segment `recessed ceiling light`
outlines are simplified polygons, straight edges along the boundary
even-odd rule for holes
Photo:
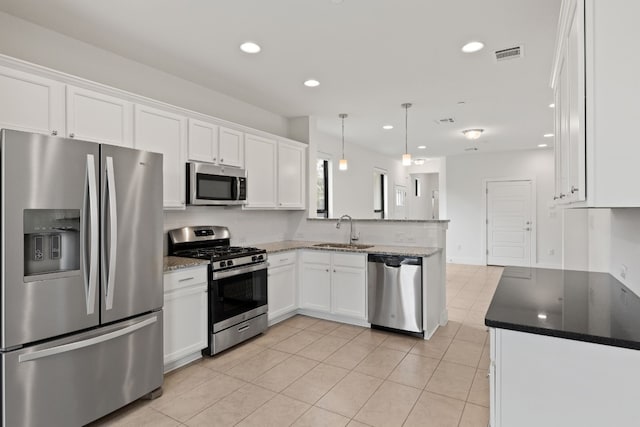
[[[544,134],[543,137],[546,138],[550,138],[554,136],[554,134],[552,133],[546,133],[548,134]]]
[[[543,313],[539,313],[537,317],[542,320],[546,320],[547,319],[547,315]]]
[[[320,85],[320,82],[317,80],[313,79],[309,79],[305,81],[304,80],[304,85],[308,87],[316,87]]]
[[[479,51],[483,49],[484,45],[482,42],[476,41],[471,41],[463,46],[461,50],[465,53],[473,53]]]
[[[391,125],[384,125],[381,127],[385,130],[389,130],[393,129],[393,126]]]
[[[548,144],[539,144],[537,145],[539,148],[543,148],[548,147]]]
[[[462,131],[463,134],[466,138],[471,140],[478,139],[484,131],[484,129],[467,129]]]
[[[419,149],[426,149],[426,146],[425,145],[421,145],[421,146],[416,147]]]
[[[257,53],[261,51],[261,47],[257,44],[253,42],[248,41],[241,44],[240,47],[241,50],[246,53],[253,54]]]
[[[551,103],[550,105],[549,103],[549,108],[555,108],[555,103]]]

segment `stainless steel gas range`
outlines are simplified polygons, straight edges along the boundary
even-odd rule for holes
[[[261,333],[267,328],[267,272],[266,251],[256,248],[230,246],[230,234],[228,228],[217,226],[192,226],[169,231],[169,255],[209,260],[208,285],[208,347],[202,353],[206,355],[213,355]]]

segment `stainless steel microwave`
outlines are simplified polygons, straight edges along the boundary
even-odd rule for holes
[[[188,204],[193,205],[239,205],[246,204],[246,170],[238,168],[219,166],[211,164],[191,162],[186,164],[187,186],[186,190],[188,199]]]

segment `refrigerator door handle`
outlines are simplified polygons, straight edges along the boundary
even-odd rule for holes
[[[109,205],[109,238],[107,239],[106,231],[103,236],[102,259],[103,285],[105,286],[106,310],[109,310],[113,308],[117,245],[117,216],[116,193],[113,161],[113,157],[106,156],[106,177],[103,194],[103,221],[106,216],[106,205]],[[106,258],[107,248],[108,244],[108,262]],[[107,193],[108,195],[108,203],[107,202]]]
[[[18,360],[20,363],[39,359],[68,352],[102,343],[122,336],[127,335],[154,323],[158,320],[158,315],[144,320],[129,326],[106,334],[80,341],[62,345],[34,352],[19,355]]]
[[[86,163],[85,195],[84,198],[83,208],[88,214],[88,222],[86,219],[83,224],[83,231],[81,243],[83,247],[81,251],[83,262],[86,304],[87,314],[93,314],[95,310],[95,298],[97,286],[98,272],[98,246],[99,242],[98,231],[98,207],[95,162],[94,154],[87,154]],[[86,246],[87,236],[90,242],[88,250]]]

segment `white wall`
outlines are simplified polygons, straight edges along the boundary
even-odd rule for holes
[[[285,118],[276,114],[142,64],[15,17],[0,11],[0,53],[60,71],[188,109],[286,137],[288,133],[288,124]]]
[[[384,169],[387,173],[388,183],[388,197],[387,204],[389,217],[393,219],[395,201],[394,188],[396,184],[407,185],[408,175],[401,164],[400,157],[396,159],[345,141],[345,156],[348,161],[348,170],[344,171],[338,170],[338,162],[342,155],[341,141],[326,134],[318,133],[315,138],[316,145],[319,155],[328,154],[332,161],[332,189],[333,213],[336,218],[346,213],[354,218],[368,219],[377,217],[373,211],[373,176],[374,168]],[[311,166],[315,171],[315,163]]]
[[[532,260],[532,266],[560,268],[561,264],[562,248],[561,217],[556,208],[551,208],[554,191],[554,159],[552,149],[494,153],[475,153],[448,157],[446,164],[446,192],[448,217],[451,221],[447,238],[447,260],[451,262],[473,264],[485,264],[486,258],[482,252],[483,234],[485,232],[483,196],[483,180],[505,178],[531,178],[536,180],[536,224],[537,253]]]
[[[563,218],[563,230],[562,269],[600,272],[609,272],[610,268],[611,244],[611,209],[568,209],[561,209],[561,214]]]
[[[640,295],[640,209],[636,208],[631,208],[627,209],[611,209],[611,231],[610,268],[609,272],[638,295]],[[626,265],[626,277],[622,277],[622,270]]]
[[[439,179],[437,173],[419,173],[417,174],[411,173],[407,191],[408,219],[432,219],[434,209],[439,215],[438,206],[432,207],[432,192],[439,189]],[[417,179],[421,190],[420,196],[416,196],[415,185]],[[438,215],[433,219],[439,219]]]

